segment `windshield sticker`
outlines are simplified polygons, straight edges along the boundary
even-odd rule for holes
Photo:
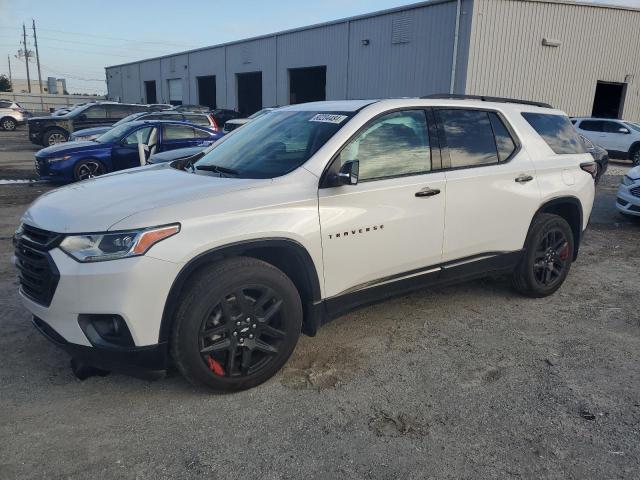
[[[313,122],[320,122],[325,123],[340,124],[348,117],[344,115],[330,114],[316,114],[308,121]]]

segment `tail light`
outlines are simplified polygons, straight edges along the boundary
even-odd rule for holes
[[[211,127],[212,130],[217,132],[218,130],[219,132],[219,127],[217,123],[213,114],[209,114],[209,118],[210,118],[212,124]]]
[[[585,162],[580,164],[580,168],[588,173],[595,179],[597,175],[598,170],[598,166],[597,163],[593,162]]]

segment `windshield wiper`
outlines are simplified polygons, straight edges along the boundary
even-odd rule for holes
[[[195,167],[197,170],[214,172],[221,174],[227,174],[236,176],[240,174],[240,172],[236,170],[220,166],[214,165],[196,165]]]

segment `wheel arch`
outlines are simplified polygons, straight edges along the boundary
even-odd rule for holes
[[[631,158],[631,157],[635,150],[639,149],[640,147],[640,140],[638,140],[631,144],[631,146],[629,147],[628,154],[630,160]]]
[[[574,249],[573,260],[575,261],[577,258],[582,236],[583,214],[583,210],[581,202],[577,197],[569,196],[565,196],[549,200],[540,206],[534,217],[541,213],[555,214],[565,219],[571,228],[574,239]]]
[[[189,279],[201,269],[216,263],[226,258],[245,256],[262,260],[282,270],[291,280],[298,290],[303,306],[303,332],[310,336],[314,336],[320,323],[319,312],[316,306],[321,298],[320,282],[315,265],[309,253],[304,246],[294,240],[286,238],[269,238],[238,242],[214,248],[203,253],[190,260],[180,271],[174,280],[165,303],[159,331],[159,343],[168,342],[170,337],[174,316],[181,294]]]
[[[12,120],[17,124],[19,123],[15,118],[9,115],[5,115],[5,116],[0,117],[0,122],[2,122],[7,119],[11,119]]]

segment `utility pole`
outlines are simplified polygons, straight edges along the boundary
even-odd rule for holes
[[[12,84],[12,77],[11,66],[10,55],[8,55],[8,59],[9,75],[9,79]]]
[[[39,58],[38,46],[36,32],[35,20],[33,18],[32,20],[33,32],[35,48],[36,58],[37,64],[38,76],[40,92],[42,95],[43,91],[40,63]]]
[[[27,75],[28,93],[31,93],[30,75],[29,70],[29,51],[27,46],[26,35],[26,28],[23,22],[23,40],[25,56],[26,72]]]

